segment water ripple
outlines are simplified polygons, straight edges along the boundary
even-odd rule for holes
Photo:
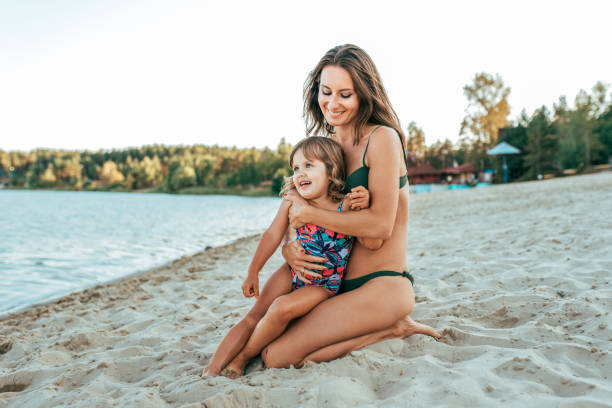
[[[209,246],[220,246],[241,237],[262,232],[270,223],[279,205],[279,198],[251,198],[227,196],[185,196],[126,193],[27,191],[6,191],[0,191],[0,207],[4,215],[0,218],[0,315],[44,300],[160,265],[182,256],[195,253]]]

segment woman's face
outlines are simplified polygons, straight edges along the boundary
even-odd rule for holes
[[[349,73],[342,67],[335,65],[329,65],[322,69],[319,88],[318,102],[322,112],[328,124],[335,127],[349,125],[354,119],[358,111],[359,105],[358,97],[353,86],[353,82]]]

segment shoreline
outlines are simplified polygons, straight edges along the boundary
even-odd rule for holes
[[[0,310],[0,323],[4,320],[20,314],[34,308],[47,305],[61,301],[64,297],[70,297],[85,291],[97,289],[119,283],[124,280],[135,278],[145,274],[150,273],[179,261],[185,258],[193,258],[206,252],[213,249],[226,250],[245,241],[259,238],[262,234],[254,234],[238,238],[226,244],[215,246],[209,246],[192,254],[185,255],[142,270],[138,270],[122,276],[113,278],[107,281],[94,283],[71,292],[64,294],[55,295],[25,306],[21,306],[3,311]]]
[[[74,192],[97,192],[120,193],[155,194],[180,195],[225,195],[256,198],[261,197],[279,197],[279,195],[268,189],[255,188],[245,189],[221,188],[196,186],[182,189],[176,192],[165,191],[161,186],[132,190],[128,190],[120,186],[111,186],[102,188],[90,189],[47,188],[6,187],[0,185],[0,191],[39,191]],[[612,167],[606,164],[592,166],[587,170],[581,173],[575,173],[559,174],[549,178],[544,180],[562,179],[587,176],[610,172],[612,172]],[[543,181],[534,179],[535,180],[516,180],[505,184],[501,183],[485,183],[479,188],[486,187],[493,187],[507,185],[513,185]],[[430,184],[409,184],[413,188],[420,185],[427,186],[449,186],[448,184],[440,183],[434,183]],[[435,189],[431,191],[412,191],[413,194],[426,194],[443,191],[447,191],[447,189],[441,190]],[[463,188],[464,185],[456,184],[461,188],[451,189],[448,190],[460,190],[464,189],[471,190],[479,186],[470,186],[470,188]]]
[[[237,190],[222,188],[194,187],[185,188],[176,192],[165,191],[162,187],[154,187],[145,189],[131,190],[110,187],[108,188],[86,189],[52,188],[36,188],[14,187],[0,187],[0,191],[34,191],[57,192],[91,192],[114,193],[158,194],[175,195],[201,195],[205,196],[210,195],[225,195],[244,197],[251,197],[255,198],[264,197],[279,197],[279,195],[265,189],[241,189]]]
[[[612,199],[612,173],[504,185],[462,193],[414,195],[411,202],[407,258],[416,282],[414,319],[435,327],[443,336],[439,342],[424,336],[387,340],[328,363],[306,365],[300,369],[265,369],[258,358],[247,367],[246,375],[234,381],[223,377],[201,379],[199,375],[223,336],[252,307],[253,299],[242,298],[240,286],[258,240],[258,235],[185,257],[138,275],[89,289],[0,320],[0,407],[107,406],[195,407],[262,406],[462,406],[483,407],[511,405],[608,406],[612,399],[610,343],[612,339],[612,252],[612,219],[600,217]],[[260,274],[260,285],[283,262],[277,251]]]

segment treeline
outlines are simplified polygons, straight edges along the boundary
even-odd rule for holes
[[[469,102],[461,126],[459,143],[453,143],[448,139],[426,146],[424,132],[412,121],[407,128],[407,149],[412,167],[426,162],[439,169],[470,162],[476,171],[495,169],[495,182],[502,179],[501,159],[487,155],[487,151],[502,140],[519,149],[521,154],[507,156],[510,180],[525,180],[548,174],[556,175],[578,173],[588,171],[595,165],[606,163],[612,156],[612,95],[608,95],[609,87],[599,81],[590,92],[580,91],[575,99],[573,108],[569,107],[565,97],[560,97],[550,110],[544,105],[530,115],[524,111],[513,121],[508,119],[510,109],[507,100],[511,88],[504,86],[501,77],[480,72],[463,90]],[[240,149],[233,147],[205,146],[168,146],[156,145],[109,151],[86,152],[38,149],[27,153],[0,151],[0,184],[25,188],[54,188],[80,190],[113,190],[130,191],[146,189],[168,192],[221,192],[266,191],[278,193],[284,177],[290,174],[287,161],[291,146],[282,140],[276,149]]]
[[[439,169],[465,163],[471,163],[477,171],[495,169],[495,182],[501,182],[502,173],[500,157],[487,155],[487,150],[504,141],[519,149],[521,154],[506,156],[510,180],[530,180],[546,174],[558,175],[588,172],[595,166],[607,163],[612,157],[612,96],[609,92],[609,86],[599,82],[588,92],[581,90],[575,98],[573,108],[569,107],[565,96],[560,97],[550,110],[544,105],[530,114],[523,110],[517,119],[512,121],[508,119],[509,107],[507,99],[511,89],[504,85],[500,77],[482,73],[475,76],[473,83],[463,87],[468,101],[466,116],[461,125],[461,137],[458,143],[453,143],[449,140],[439,141],[429,146],[425,145],[423,131],[412,122],[408,128],[408,147],[415,165],[426,162]]]
[[[284,178],[290,171],[287,160],[291,147],[282,139],[276,150],[211,146],[170,146],[156,145],[118,150],[90,152],[66,151],[39,149],[26,153],[0,151],[0,180],[13,187],[36,188],[56,188],[78,190],[112,190],[129,191],[153,188],[157,191],[174,192],[191,188],[200,192],[217,189],[227,189],[237,192],[241,189],[261,189],[278,192]]]

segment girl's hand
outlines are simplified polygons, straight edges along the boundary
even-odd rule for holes
[[[350,200],[349,205],[350,203],[350,209],[356,211],[368,208],[370,203],[370,196],[369,192],[365,187],[361,186],[356,187],[351,189],[351,192],[346,195]]]
[[[308,203],[295,191],[293,190],[284,195],[284,199],[291,202],[291,206],[289,210],[289,218],[290,224],[292,228],[299,228],[307,222],[301,218],[305,209],[308,207]]]
[[[317,264],[312,262],[326,262],[327,258],[318,257],[305,254],[304,250],[298,241],[292,241],[283,246],[282,250],[282,254],[287,263],[289,264],[300,280],[311,284],[311,280],[317,278],[321,278],[322,275],[313,271],[314,270],[324,270],[327,268],[323,265]]]
[[[242,290],[245,297],[253,297],[259,298],[259,282],[258,275],[253,275],[249,274],[242,285]]]

